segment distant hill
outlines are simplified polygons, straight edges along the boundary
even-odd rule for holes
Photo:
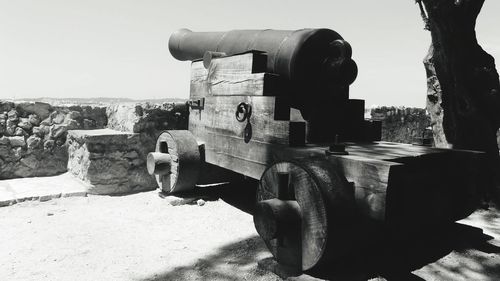
[[[156,99],[141,99],[119,98],[107,98],[103,97],[91,98],[56,98],[42,97],[40,98],[23,98],[12,100],[17,102],[21,101],[32,102],[43,102],[48,103],[54,105],[71,104],[86,105],[105,105],[117,103],[143,103],[147,102],[156,104],[168,102],[186,102],[187,99],[174,98]]]

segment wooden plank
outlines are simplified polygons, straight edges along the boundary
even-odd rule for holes
[[[306,111],[308,120],[308,142],[313,143],[332,142],[337,134],[342,141],[358,141],[364,138],[365,133],[363,129],[364,121],[364,100],[346,99],[348,100],[338,100],[327,99],[323,100],[312,101],[305,107],[311,110]],[[304,93],[306,96],[308,93]]]
[[[298,121],[300,122],[289,122],[289,144],[290,146],[301,147],[305,145],[306,139],[306,122],[302,122]]]
[[[235,74],[243,74],[262,73],[266,71],[267,63],[267,54],[260,52],[249,52],[240,54],[224,57],[215,58],[211,60],[209,68],[209,73],[213,73],[216,74],[220,73]]]
[[[361,140],[364,141],[381,141],[382,123],[381,121],[368,120],[364,120],[363,125],[363,134]]]
[[[196,137],[202,131],[206,131],[245,139],[249,131],[251,131],[249,139],[269,143],[286,144],[290,144],[290,136],[292,136],[292,142],[298,139],[300,134],[305,134],[305,125],[301,133],[299,126],[290,127],[290,121],[274,121],[276,108],[281,107],[276,97],[255,97],[249,96],[235,97],[215,96],[205,98],[204,110],[199,110],[193,109],[190,111],[189,122],[190,129]],[[236,108],[241,101],[249,104],[252,108],[252,112],[249,121],[239,122],[235,117]]]
[[[417,157],[399,159],[405,166],[398,172],[399,176],[394,178],[389,184],[387,199],[389,203],[387,207],[387,219],[393,224],[408,227],[408,221],[417,225],[430,225],[455,221],[466,217],[476,209],[479,197],[478,191],[481,186],[481,153],[441,149],[443,153],[421,155]]]
[[[204,97],[208,94],[206,82],[208,71],[203,65],[203,61],[193,61],[191,65],[190,90],[190,99]]]
[[[324,150],[326,147],[309,146],[303,147],[290,147],[286,145],[273,144],[252,140],[247,143],[240,137],[226,135],[211,131],[190,128],[195,135],[199,142],[204,144],[205,150],[205,158],[207,163],[213,164],[236,172],[255,179],[259,179],[266,168],[272,163],[279,160],[288,160],[292,158],[311,157],[316,157],[324,155]]]
[[[422,155],[431,154],[438,154],[442,153],[449,152],[449,150],[440,149],[422,146],[418,146],[409,144],[396,143],[384,142],[375,142],[371,143],[346,143],[347,146],[346,149],[351,155],[357,155],[361,156],[375,159],[379,160],[383,160],[396,161],[401,158],[412,157],[417,157]]]
[[[204,110],[191,110],[189,128],[198,141],[205,143],[206,162],[258,179],[266,167],[273,159],[267,157],[272,155],[271,151],[273,144],[292,145],[302,145],[305,138],[305,125],[301,122],[279,121],[273,120],[279,115],[290,114],[290,110],[282,107],[287,107],[287,103],[281,104],[282,98],[272,97],[255,97],[249,96],[237,97],[216,96],[218,97],[206,97]],[[246,102],[252,106],[252,112],[249,121],[241,122],[237,121],[235,117],[236,106],[241,102]],[[250,127],[251,137],[245,138]]]
[[[349,120],[348,121],[353,123],[354,124],[358,124],[363,122],[364,120],[365,100],[355,99],[349,99],[347,102],[346,116]]]
[[[207,96],[216,96],[220,95],[227,96],[239,96],[243,95],[262,96],[271,96],[279,94],[279,76],[267,73],[243,74],[236,74],[216,73],[213,75],[210,73],[206,83],[207,91]]]
[[[191,98],[195,98],[211,96],[242,96],[246,95],[255,96],[276,96],[280,94],[280,88],[279,90],[280,81],[277,75],[266,73],[244,74],[236,74],[216,73],[215,75],[207,74],[207,76],[195,80],[191,80]]]
[[[205,144],[205,160],[206,162],[241,174],[255,179],[259,179],[269,164],[273,162],[274,158],[272,145],[252,140],[246,144],[241,138],[224,135],[206,131],[202,132],[198,131],[197,138]]]
[[[365,217],[373,219],[377,221],[386,221],[386,204],[387,192],[379,192],[368,189],[370,188],[359,187],[355,187],[355,198],[356,206],[361,214]]]
[[[328,156],[328,160],[345,176],[348,181],[354,183],[354,195],[357,208],[364,216],[381,221],[387,221],[389,211],[390,223],[408,220],[418,223],[422,223],[422,217],[427,218],[428,222],[433,221],[430,216],[440,220],[450,221],[467,215],[471,209],[470,198],[474,196],[474,192],[478,182],[477,170],[473,169],[476,164],[473,159],[477,154],[459,153],[448,150],[444,151],[424,148],[427,152],[439,152],[428,154],[423,153],[415,154],[415,150],[422,150],[409,145],[395,145],[403,155],[418,155],[405,158],[405,163],[399,163],[392,161],[376,160],[371,154]],[[207,162],[259,180],[267,167],[274,162],[297,158],[324,157],[325,146],[290,147],[286,145],[272,144],[252,140],[246,144],[240,137],[226,135],[204,130],[197,136],[205,142],[205,156]],[[443,170],[437,169],[449,166]],[[405,148],[409,150],[404,153]]]
[[[211,59],[209,68],[212,73],[218,72],[222,72],[230,74],[244,74],[261,73],[266,71],[266,63],[267,57],[265,54],[252,52],[237,55]],[[204,67],[202,59],[197,61],[193,61],[191,65],[191,80],[205,79],[209,71],[209,70]]]
[[[191,72],[191,79],[190,94],[191,98],[196,98],[220,95],[238,96],[245,95],[265,96],[277,95],[280,91],[281,82],[278,75],[263,72],[265,71],[266,56],[259,53],[246,53],[240,55],[218,58],[212,60],[208,69],[205,69],[202,61],[196,61],[192,63]]]
[[[339,156],[331,155],[328,159],[334,166],[338,168],[348,181],[354,183],[354,193],[357,206],[362,214],[377,220],[385,220],[386,196],[388,184],[390,177],[395,177],[394,169],[404,164],[367,158],[366,157],[351,155]]]
[[[388,161],[378,160],[361,156],[349,155],[333,155],[328,158],[331,163],[339,168],[342,173],[344,174],[348,181],[355,183],[355,187],[361,187],[380,192],[386,192],[390,172],[392,167],[398,166],[402,166],[403,164]]]
[[[256,179],[260,178],[267,167],[276,161],[304,157],[317,157],[324,156],[324,147],[308,147],[300,148],[288,147],[284,145],[270,144],[252,140],[246,144],[241,138],[234,136],[229,136],[205,130],[195,130],[197,137],[205,143],[205,156],[206,162],[219,166]],[[329,161],[334,165],[339,168],[349,181],[354,183],[354,192],[357,205],[361,212],[372,219],[385,220],[385,196],[389,179],[391,175],[391,168],[404,165],[399,163],[375,160],[358,156],[335,156],[329,157]]]

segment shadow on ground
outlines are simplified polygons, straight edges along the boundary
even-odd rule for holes
[[[158,274],[141,280],[146,281],[159,281],[182,280],[220,280],[224,281],[235,280],[242,280],[234,276],[244,276],[247,271],[251,281],[257,276],[265,273],[258,271],[256,266],[259,259],[266,254],[267,250],[257,235],[238,242],[229,244],[221,248],[216,252],[210,255],[202,257],[194,263],[174,268],[163,273]]]
[[[368,243],[350,257],[346,258],[339,262],[328,271],[311,272],[311,275],[330,280],[368,280],[379,276],[389,281],[412,280],[500,280],[500,266],[498,256],[500,248],[487,242],[494,238],[484,234],[481,229],[462,224],[456,223],[450,226],[409,236],[401,237],[386,234],[379,238],[374,238],[373,243]]]
[[[193,198],[200,198],[206,201],[214,201],[220,199],[240,210],[249,214],[252,214],[255,206],[256,194],[256,188],[258,184],[258,181],[251,179],[240,179],[231,183],[225,183],[207,186],[198,186],[193,190],[186,191],[175,193],[175,196],[188,199]],[[196,204],[195,200],[192,204]]]
[[[414,230],[395,234],[377,227],[370,226],[357,231],[356,244],[350,256],[324,266],[322,270],[307,272],[311,276],[328,280],[369,280],[373,278],[390,281],[411,280],[500,280],[500,247],[490,243],[493,237],[483,233],[483,229],[463,224],[455,223],[450,225],[427,229]],[[223,247],[213,254],[199,259],[196,263],[174,268],[164,273],[143,279],[143,281],[186,280],[236,280],[231,272],[253,268],[255,274],[257,262],[268,252],[259,236],[255,236]],[[175,195],[182,197],[201,197],[207,200],[216,200],[220,199],[249,214],[253,213],[257,181],[246,180],[234,184],[197,188],[197,190]],[[481,218],[494,224],[498,216],[487,213]],[[500,224],[495,230],[500,229]]]

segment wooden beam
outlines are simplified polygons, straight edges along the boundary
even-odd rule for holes
[[[192,63],[191,72],[191,79],[190,94],[191,98],[196,98],[221,95],[228,96],[239,96],[243,95],[262,96],[269,96],[278,95],[281,89],[281,80],[278,75],[268,73],[264,73],[266,69],[266,58],[268,57],[261,53],[251,52],[233,56],[218,58],[212,60],[208,69],[205,68],[202,61],[196,61]]]
[[[397,176],[394,168],[403,166],[403,164],[388,161],[378,160],[357,155],[339,155],[328,157],[329,162],[339,169],[349,182],[353,183],[354,187],[354,195],[356,204],[360,212],[367,217],[381,221],[385,221],[386,200],[386,196],[389,179]]]
[[[190,129],[196,137],[207,132],[235,137],[249,141],[251,140],[275,144],[290,144],[290,139],[294,145],[298,145],[298,141],[305,138],[305,126],[300,126],[298,123],[291,126],[289,121],[278,121],[274,120],[277,111],[288,112],[288,117],[290,112],[289,108],[281,108],[288,106],[279,103],[279,99],[275,97],[264,97],[246,96],[242,97],[220,96],[214,96],[205,98],[204,110],[200,110],[192,109],[190,113]],[[235,118],[236,108],[242,102],[246,103],[252,107],[252,112],[248,121],[240,122]]]

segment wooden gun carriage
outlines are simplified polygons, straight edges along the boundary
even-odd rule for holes
[[[168,193],[191,189],[200,181],[207,163],[259,180],[254,217],[255,228],[279,263],[295,266],[302,270],[309,270],[342,258],[350,249],[351,244],[346,243],[359,219],[378,222],[396,228],[404,228],[410,223],[416,227],[451,222],[464,218],[474,211],[478,200],[477,188],[482,154],[477,152],[435,148],[406,144],[380,142],[380,123],[364,120],[364,101],[349,99],[349,85],[356,79],[357,67],[351,57],[351,47],[338,33],[327,29],[305,29],[294,31],[263,30],[231,31],[226,33],[179,31],[172,36],[169,42],[170,52],[179,60],[192,60],[191,70],[189,131],[166,131],[159,136],[155,152],[148,154],[148,170],[155,175],[162,190]]]

